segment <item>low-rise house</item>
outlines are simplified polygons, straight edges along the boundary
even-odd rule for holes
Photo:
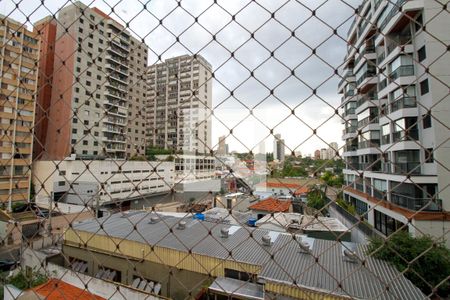
[[[270,197],[249,206],[248,209],[251,211],[255,218],[260,219],[267,215],[270,215],[276,213],[285,213],[292,212],[292,200],[279,199]]]

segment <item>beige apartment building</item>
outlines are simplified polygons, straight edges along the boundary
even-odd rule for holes
[[[123,158],[139,153],[144,153],[145,137],[143,116],[144,100],[146,96],[145,77],[148,50],[145,44],[131,36],[126,28],[97,8],[90,8],[80,2],[76,2],[59,10],[55,47],[54,74],[52,88],[51,104],[49,110],[49,122],[45,144],[46,152],[42,159],[63,159],[74,153],[77,157],[94,158]]]
[[[30,31],[22,24],[4,16],[0,16],[0,52],[0,68],[1,72],[0,81],[1,88],[0,93],[0,203],[10,209],[13,201],[28,201],[30,181],[30,166],[32,158],[34,116],[37,80],[37,63],[39,56],[38,34]]]
[[[148,146],[192,153],[209,153],[211,148],[211,120],[210,116],[212,99],[212,66],[200,55],[184,55],[168,59],[161,63],[149,66],[147,72],[148,100],[146,108],[147,116]]]
[[[429,234],[449,243],[450,213],[450,190],[448,186],[450,163],[450,129],[450,104],[448,90],[450,83],[450,57],[447,47],[450,37],[450,19],[442,12],[442,5],[434,1],[385,1],[365,0],[359,8],[358,13],[348,33],[348,52],[343,64],[344,70],[338,90],[343,94],[342,101],[345,148],[343,155],[346,161],[344,198],[377,230],[387,236],[398,230],[406,230],[414,235]]]

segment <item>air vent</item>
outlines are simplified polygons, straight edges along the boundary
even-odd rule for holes
[[[158,223],[158,222],[160,218],[157,216],[151,216],[150,220],[150,224],[154,224]]]
[[[186,227],[186,222],[184,221],[180,221],[178,224],[177,228],[180,230],[184,230]]]
[[[271,246],[272,242],[271,240],[271,236],[267,234],[262,236],[262,241],[263,245],[267,246]]]
[[[314,239],[309,237],[303,236],[299,237],[297,237],[299,248],[301,253],[311,254],[314,242]]]
[[[342,242],[342,251],[343,259],[348,262],[357,263],[360,259],[356,253],[356,244],[349,242]]]
[[[223,229],[222,227],[220,231],[221,233],[221,237],[224,238],[228,238],[229,236],[229,228],[223,227]]]

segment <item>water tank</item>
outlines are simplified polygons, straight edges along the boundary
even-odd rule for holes
[[[248,225],[252,227],[256,227],[256,225],[257,219],[255,218],[250,218],[248,221]]]
[[[205,220],[205,215],[202,213],[197,213],[194,215],[194,219],[197,219],[203,221]]]

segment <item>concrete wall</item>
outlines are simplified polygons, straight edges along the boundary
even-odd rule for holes
[[[198,273],[185,270],[182,270],[165,265],[147,261],[142,262],[135,259],[128,259],[124,257],[117,257],[97,252],[82,250],[84,249],[63,245],[63,253],[66,258],[74,258],[89,262],[87,274],[93,277],[98,272],[100,266],[107,268],[116,270],[121,272],[121,283],[130,286],[135,276],[141,277],[154,282],[158,282],[162,284],[161,295],[177,299],[183,299],[189,296],[189,291],[192,291],[192,296],[195,296],[200,290],[202,286],[208,282],[209,276]],[[68,267],[67,261],[65,266]]]

